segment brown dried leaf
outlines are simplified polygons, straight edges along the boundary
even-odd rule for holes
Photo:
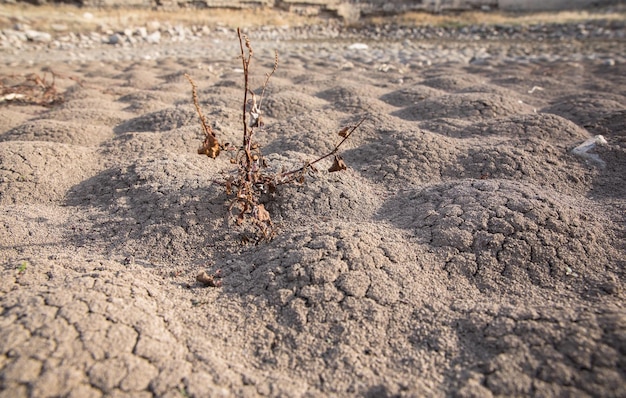
[[[232,193],[232,187],[233,179],[234,178],[230,177],[225,181],[226,191],[227,195],[231,195]]]
[[[257,219],[262,222],[266,222],[271,223],[271,219],[270,214],[265,208],[263,204],[259,204],[257,207]]]
[[[203,140],[202,146],[198,150],[198,154],[206,155],[214,159],[218,156],[220,151],[220,147],[219,143],[215,137],[209,134],[206,134],[204,142]]]
[[[334,172],[343,170],[347,169],[347,166],[343,160],[340,155],[335,155],[333,165],[327,170],[330,172]]]
[[[206,271],[202,271],[196,276],[196,280],[202,284],[206,286],[213,287],[217,287],[221,286],[221,281],[216,280],[216,275],[209,275]]]
[[[347,135],[350,129],[350,126],[347,126],[343,128],[338,132],[338,135],[345,138]]]

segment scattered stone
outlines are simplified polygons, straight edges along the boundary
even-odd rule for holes
[[[508,62],[555,62],[559,61],[580,62],[586,59],[595,60],[607,66],[614,66],[626,62],[626,58],[616,51],[614,41],[626,37],[626,25],[617,21],[593,21],[582,23],[515,25],[444,26],[409,27],[395,24],[379,25],[367,25],[357,28],[344,26],[337,20],[330,20],[325,23],[303,27],[273,27],[251,28],[247,33],[259,43],[271,44],[273,49],[280,43],[289,43],[291,49],[297,40],[323,39],[327,41],[333,39],[352,40],[352,44],[347,45],[343,58],[354,65],[365,64],[377,67],[382,64],[393,65],[400,71],[404,67],[419,69],[435,64],[460,62],[475,65],[497,65]],[[65,55],[76,54],[71,59],[88,57],[84,52],[89,49],[97,49],[98,45],[113,45],[128,53],[119,55],[109,52],[99,56],[103,58],[131,59],[138,56],[137,47],[143,44],[172,45],[167,54],[174,55],[181,49],[175,43],[179,42],[211,39],[214,45],[232,40],[235,31],[224,27],[210,28],[204,25],[183,26],[151,21],[142,26],[127,26],[120,33],[106,26],[100,26],[97,31],[85,34],[67,33],[67,26],[60,24],[51,27],[51,33],[35,31],[27,24],[20,20],[12,28],[0,31],[0,48],[10,49],[5,55],[11,55],[11,51],[34,49],[33,62],[48,59],[58,60],[61,54],[41,52],[43,48],[63,51]],[[335,58],[339,55],[334,49],[321,51],[321,42],[308,42],[306,51],[322,59]],[[546,54],[542,47],[547,39],[563,42],[563,46],[551,46],[552,54]],[[573,49],[567,38],[589,43],[584,52],[579,48]],[[154,59],[154,54],[145,53],[138,57],[144,59]],[[222,46],[218,46],[216,54],[228,51]],[[85,13],[82,18],[93,19],[93,15]],[[197,48],[198,56],[205,55],[201,48]],[[601,39],[592,42],[586,39]]]
[[[52,39],[52,35],[46,32],[42,32],[33,30],[26,30],[25,33],[27,40],[34,42],[44,42],[42,43],[50,42]]]
[[[122,40],[120,35],[118,34],[113,34],[108,37],[107,43],[113,45],[119,44]]]
[[[161,40],[161,33],[158,31],[157,31],[145,36],[146,43],[154,44],[158,44]]]

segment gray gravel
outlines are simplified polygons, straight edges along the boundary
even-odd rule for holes
[[[276,49],[285,57],[309,54],[317,61],[342,61],[347,69],[359,64],[372,65],[382,71],[406,68],[415,68],[444,63],[494,63],[528,61],[573,61],[591,60],[610,65],[626,62],[626,23],[621,21],[595,21],[587,23],[567,24],[509,25],[482,25],[458,27],[405,27],[392,24],[357,28],[348,28],[335,22],[305,27],[265,27],[246,31],[253,40],[257,50],[270,52]],[[0,54],[7,64],[61,61],[159,59],[165,57],[189,58],[210,57],[215,60],[228,60],[238,51],[235,31],[224,27],[188,26],[152,23],[145,26],[128,27],[122,31],[105,30],[86,34],[69,32],[50,33],[35,31],[25,24],[16,24],[13,28],[0,31]]]

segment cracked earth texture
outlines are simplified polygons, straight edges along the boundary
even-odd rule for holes
[[[205,55],[186,56],[184,43],[174,56],[155,59],[58,61],[46,67],[81,80],[56,79],[66,101],[50,109],[32,105],[0,106],[0,397],[363,396],[454,396],[461,397],[520,396],[626,396],[626,312],[624,308],[626,197],[626,69],[623,63],[490,59],[479,63],[447,62],[418,67],[349,58],[343,43],[319,42],[327,58],[310,59],[289,43],[259,42],[254,80],[261,81],[277,44],[282,62],[267,91],[265,129],[258,137],[271,167],[294,166],[334,147],[336,131],[367,113],[369,119],[344,146],[347,171],[309,178],[307,184],[284,186],[266,206],[281,229],[274,241],[257,245],[241,245],[237,231],[225,225],[226,197],[219,181],[232,167],[225,156],[215,161],[196,155],[200,131],[184,72],[196,80],[204,111],[222,141],[237,142],[240,121],[241,79],[234,36],[231,44],[207,44]],[[595,134],[603,134],[607,142],[591,151],[606,163],[604,167],[570,151]],[[199,271],[220,271],[222,287],[205,288],[194,280]],[[25,61],[9,67],[14,73],[39,72],[46,65],[30,64]]]

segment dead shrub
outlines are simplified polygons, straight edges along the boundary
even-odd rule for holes
[[[276,233],[276,228],[268,211],[261,202],[261,198],[266,195],[273,195],[280,185],[291,183],[305,183],[307,175],[317,172],[316,164],[332,156],[333,163],[327,171],[336,172],[344,170],[348,167],[339,153],[339,149],[362,124],[366,118],[361,119],[356,124],[344,127],[337,132],[340,139],[331,151],[292,170],[285,170],[271,173],[261,151],[261,147],[255,139],[256,135],[261,132],[264,125],[262,115],[263,98],[270,79],[277,69],[279,62],[276,52],[273,69],[266,75],[258,96],[250,87],[250,68],[254,53],[252,46],[248,38],[238,28],[237,32],[241,51],[240,57],[242,61],[244,81],[242,109],[242,142],[238,145],[220,142],[203,113],[199,104],[196,84],[189,75],[185,75],[192,87],[192,99],[201,123],[204,139],[197,153],[216,159],[223,151],[231,154],[230,162],[237,165],[236,172],[222,181],[227,195],[230,199],[228,206],[228,218],[248,232],[252,231],[255,242],[270,240]],[[242,238],[249,241],[249,234],[243,233]]]

